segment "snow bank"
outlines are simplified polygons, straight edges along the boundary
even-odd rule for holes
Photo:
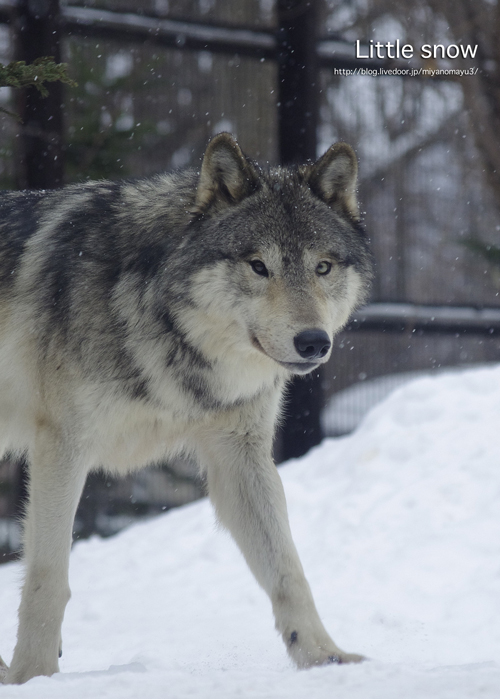
[[[222,699],[235,697],[368,699],[454,699],[499,697],[500,672],[500,366],[421,379],[399,389],[369,414],[356,433],[346,438],[327,441],[309,455],[282,468],[294,536],[322,618],[338,644],[345,649],[363,653],[373,659],[359,666],[327,667],[299,673],[292,668],[273,628],[270,604],[253,579],[229,536],[217,530],[209,503],[199,502],[136,526],[105,542],[95,539],[75,545],[71,561],[72,598],[64,622],[61,674],[52,678],[36,678],[22,687],[0,687],[0,699],[23,698],[49,699],[197,697]],[[0,566],[0,650],[8,662],[14,645],[20,569],[18,563]]]

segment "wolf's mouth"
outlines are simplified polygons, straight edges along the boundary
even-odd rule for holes
[[[266,356],[293,373],[304,374],[308,373],[318,367],[321,362],[285,362],[277,359],[269,355],[263,348],[256,336],[252,336],[251,341],[255,348],[262,352]]]

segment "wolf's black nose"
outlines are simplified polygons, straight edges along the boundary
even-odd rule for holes
[[[325,331],[317,329],[313,329],[304,331],[295,336],[294,341],[295,348],[300,356],[305,359],[315,359],[324,357],[328,352],[331,346],[330,339]]]

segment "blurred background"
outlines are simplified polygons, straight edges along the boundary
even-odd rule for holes
[[[398,385],[419,374],[500,360],[500,53],[498,37],[500,10],[495,0],[276,0],[112,0],[73,2],[53,0],[0,0],[0,63],[49,55],[66,62],[77,87],[53,83],[45,100],[32,90],[0,89],[0,106],[20,115],[22,120],[0,115],[0,185],[1,189],[49,188],[90,179],[136,177],[187,166],[198,167],[209,138],[222,130],[234,133],[245,152],[263,164],[288,164],[318,157],[337,139],[354,145],[360,164],[360,197],[365,223],[375,255],[377,270],[371,301],[336,339],[332,358],[321,375],[296,382],[276,446],[277,461],[303,454],[325,436],[340,436],[354,430],[368,410]],[[204,495],[194,464],[180,459],[119,481],[97,474],[90,475],[75,522],[75,536],[110,535],[138,517],[150,516]],[[7,459],[0,463],[0,562],[13,558],[20,547],[19,517],[26,492],[26,466]],[[355,42],[398,40],[417,47],[411,61],[361,60],[355,57]],[[418,59],[418,48],[425,43],[478,45],[474,60]],[[376,74],[382,69],[441,69],[447,73],[431,77]],[[472,73],[460,76],[449,70],[465,69]]]

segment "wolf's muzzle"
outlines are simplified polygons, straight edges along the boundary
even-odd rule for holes
[[[294,337],[294,343],[296,350],[302,358],[310,360],[319,359],[325,357],[331,346],[331,342],[326,332],[319,329],[305,330]]]

